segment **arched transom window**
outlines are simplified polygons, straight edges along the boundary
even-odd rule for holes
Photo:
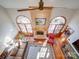
[[[18,27],[21,29],[19,30],[25,33],[32,33],[32,28],[30,20],[25,16],[21,15],[17,17],[17,21]]]
[[[52,33],[56,34],[59,33],[64,26],[66,22],[65,18],[63,17],[57,17],[53,19],[52,18],[52,22],[51,20],[48,30],[48,33]]]

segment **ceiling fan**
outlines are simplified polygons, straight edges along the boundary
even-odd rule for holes
[[[25,9],[21,9],[17,10],[18,12],[23,11],[35,10],[38,10],[36,9],[40,10],[47,9],[51,9],[53,7],[44,7],[44,3],[43,0],[40,0],[39,5],[38,7],[33,6],[29,6],[31,7]]]

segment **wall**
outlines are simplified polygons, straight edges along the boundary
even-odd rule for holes
[[[11,20],[11,19],[6,10],[6,9],[1,6],[0,7],[0,44],[10,40],[10,39],[14,39],[14,38],[18,31],[17,30],[14,24]]]
[[[66,8],[54,8],[52,11],[50,20],[51,19],[53,19],[58,16],[62,16],[66,17],[67,23],[69,23],[69,22],[73,16],[75,11],[75,10],[70,9]]]
[[[46,20],[49,20],[51,14],[52,8],[49,9],[43,9],[43,10],[33,10],[29,12],[31,13],[31,18],[32,18],[32,21],[34,21],[32,22],[34,26],[33,26],[33,29],[34,29],[34,36],[35,38],[44,39],[47,33],[48,28],[47,27],[48,24]],[[45,18],[43,20],[45,19],[44,24],[39,24],[40,23],[36,24],[37,19],[36,18],[40,19],[40,18]],[[44,34],[43,35],[38,35],[36,34],[37,33],[37,31],[42,31]],[[42,23],[42,22],[39,22]],[[42,20],[42,19],[41,19]],[[39,24],[39,25],[38,24]]]
[[[70,20],[72,20],[69,24],[69,25],[74,31],[74,33],[69,37],[70,41],[70,43],[72,43],[78,39],[79,39],[79,10],[74,14],[74,18],[73,16],[72,19]]]
[[[49,20],[51,14],[52,8],[48,9],[38,10],[34,10],[30,11],[32,20],[33,22],[33,26],[34,24],[33,28],[36,30],[35,28],[40,28],[40,31],[41,30],[45,31],[45,29],[46,29],[48,24],[47,24],[48,19]],[[45,18],[47,21],[45,21],[45,24],[41,26],[40,25],[36,25],[36,18]],[[39,30],[39,29],[38,29],[38,30]]]
[[[8,13],[12,19],[12,20],[16,26],[18,30],[19,30],[19,29],[16,22],[16,17],[20,15],[24,15],[28,17],[31,22],[32,22],[30,13],[28,11],[18,12],[16,8],[7,8]]]

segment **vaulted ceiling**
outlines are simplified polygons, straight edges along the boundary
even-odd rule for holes
[[[28,8],[30,6],[38,6],[38,4],[39,0],[0,0],[0,5],[1,5],[6,8]],[[79,9],[79,0],[43,0],[45,4],[45,6],[59,7],[61,7],[73,9]]]

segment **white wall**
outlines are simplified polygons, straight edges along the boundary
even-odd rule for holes
[[[74,31],[74,33],[69,37],[70,41],[70,43],[72,43],[78,39],[79,39],[79,9],[74,15],[71,20],[72,20],[69,24],[69,25]]]
[[[75,11],[75,10],[70,9],[66,8],[53,8],[51,15],[51,18],[56,18],[54,17],[62,16],[66,17],[67,21],[67,24],[73,16]]]
[[[0,7],[0,44],[1,42],[4,43],[4,42],[9,40],[6,40],[11,38],[12,39],[14,39],[14,38],[18,31],[17,30],[15,26],[11,20],[11,19],[6,10],[6,9],[1,6]]]
[[[28,11],[20,12],[16,11],[19,9],[11,8],[7,8],[8,13],[10,16],[12,20],[16,26],[18,30],[19,30],[19,29],[16,22],[16,17],[20,15],[23,15],[28,17],[31,22],[31,16],[29,12]]]

